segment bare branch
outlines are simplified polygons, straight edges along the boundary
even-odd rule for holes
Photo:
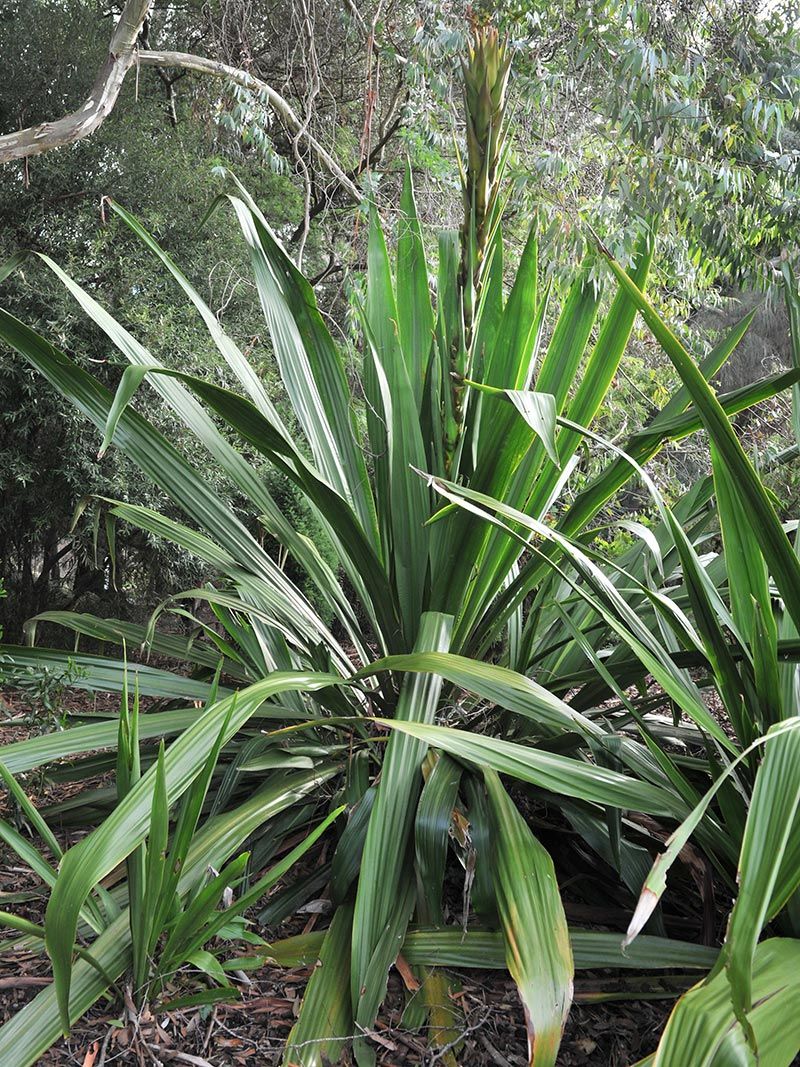
[[[246,71],[215,60],[187,53],[148,50],[138,52],[138,62],[142,65],[161,67],[176,67],[202,74],[225,78],[249,90],[263,95],[271,107],[294,134],[300,133],[323,167],[332,175],[355,202],[363,200],[362,195],[351,179],[315,137],[306,129],[304,123],[285,99],[274,89],[265,82]]]
[[[348,177],[352,179],[356,177],[364,170],[365,166],[371,166],[379,157],[383,149],[396,132],[401,128],[403,120],[402,114],[396,114],[388,128],[384,131],[367,158],[361,158],[356,166],[348,172]],[[319,197],[310,207],[308,211],[308,218],[309,222],[315,218],[334,202],[329,197]],[[289,244],[295,243],[301,237],[303,230],[303,222],[289,238]]]
[[[113,109],[126,74],[134,61],[137,38],[153,0],[127,0],[110,42],[107,56],[96,78],[92,91],[80,109],[51,122],[28,128],[0,137],[0,163],[30,157],[60,146],[71,144],[86,137],[96,130]]]

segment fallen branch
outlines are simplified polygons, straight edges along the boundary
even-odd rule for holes
[[[0,990],[45,986],[52,984],[52,979],[48,977],[26,976],[12,976],[0,978]]]

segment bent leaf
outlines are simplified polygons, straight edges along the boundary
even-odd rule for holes
[[[524,1007],[528,1035],[530,1067],[553,1067],[572,1000],[574,967],[566,919],[551,857],[535,837],[504,789],[496,772],[485,771],[494,843],[492,871],[505,944],[507,966],[516,984]]]

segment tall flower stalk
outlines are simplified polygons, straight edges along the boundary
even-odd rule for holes
[[[507,139],[506,96],[511,60],[508,48],[493,26],[476,25],[466,59],[462,64],[466,129],[466,158],[460,161],[464,218],[460,232],[460,265],[458,282],[464,329],[451,348],[451,385],[450,408],[446,425],[446,457],[449,471],[462,432],[464,419],[464,378],[471,369],[475,337],[475,316],[492,239],[499,217],[499,203]]]

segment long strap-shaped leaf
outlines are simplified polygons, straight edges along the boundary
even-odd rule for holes
[[[7,645],[0,645],[0,656],[4,657],[3,670],[9,675],[26,671],[30,668],[38,669],[63,670],[66,659],[70,658],[77,669],[76,675],[65,683],[71,688],[82,689],[92,692],[122,692],[128,667],[124,661],[82,653],[65,654],[64,649],[55,649]],[[207,700],[213,689],[209,683],[174,674],[166,670],[138,664],[130,670],[135,670],[139,681],[139,690],[142,695],[152,696],[164,699]]]
[[[709,970],[719,958],[718,949],[674,939],[644,935],[623,951],[619,933],[571,928],[569,934],[576,969],[596,970],[605,968],[645,970],[678,969]],[[410,926],[402,946],[403,956],[409,964],[449,967],[472,967],[502,970],[506,967],[504,939],[502,933],[472,926],[466,931],[459,926],[435,927]],[[224,964],[226,970],[257,970],[264,966],[312,967],[320,952],[325,932],[295,935],[269,945],[266,951],[260,954],[234,958]]]
[[[350,968],[353,907],[351,903],[338,908],[325,935],[314,970],[305,991],[298,1018],[288,1038],[282,1062],[284,1067],[322,1067],[326,1064],[340,1062],[345,1044],[352,1033],[352,1009],[347,982],[343,980]]]
[[[762,943],[755,952],[753,994],[756,1004],[749,1017],[760,1053],[758,1060],[754,1057],[736,1020],[725,975],[720,972],[710,981],[699,984],[683,996],[670,1017],[655,1055],[641,1062],[638,1067],[734,1067],[760,1064],[764,1067],[787,1067],[794,1062],[800,1045],[800,1014],[796,1011],[800,995],[800,945],[796,940],[773,938]]]
[[[195,835],[181,873],[179,891],[183,896],[205,875],[209,865],[221,867],[252,833],[265,822],[319,789],[320,782],[338,770],[335,764],[323,767],[277,778],[236,808],[208,821]],[[0,1063],[23,1067],[32,1067],[57,1039],[62,1029],[57,985],[47,987],[0,1029]],[[130,915],[125,909],[91,945],[92,958],[110,978],[117,979],[129,964],[131,956]],[[70,987],[69,1014],[72,1021],[78,1020],[107,989],[107,980],[84,958],[79,958],[73,966]]]
[[[782,263],[782,270],[784,281],[784,297],[789,319],[791,346],[791,356],[792,366],[796,369],[800,369],[800,292],[791,265],[787,262]],[[796,385],[793,389],[792,398],[792,423],[796,445],[800,447],[800,385]]]
[[[278,413],[255,369],[231,338],[225,332],[216,316],[172,259],[145,228],[138,219],[112,200],[108,200],[109,206],[169,271],[180,287],[195,306],[216,346],[256,406],[277,425],[281,425]]]
[[[426,759],[427,775],[415,816],[415,864],[417,883],[417,913],[422,921],[437,925],[443,925],[442,889],[444,881],[449,840],[462,772],[462,768],[444,753],[430,753]]]
[[[381,719],[381,723],[395,731],[410,735],[427,745],[434,746],[479,767],[487,767],[535,785],[548,792],[569,796],[599,805],[625,808],[672,817],[684,817],[686,810],[683,802],[667,790],[626,776],[618,772],[538,749],[496,738],[483,736],[466,731],[424,723]]]
[[[414,484],[414,470],[424,458],[422,439],[413,407],[414,401],[404,366],[395,366],[392,380],[387,376],[385,363],[369,335],[364,367],[371,364],[387,429],[385,441],[386,461],[381,470],[386,480],[381,492],[387,521],[383,531],[392,584],[397,592],[398,612],[402,625],[402,638],[385,642],[395,647],[411,647],[416,638],[425,600],[425,592],[428,585],[428,565],[430,531],[426,525],[431,511],[429,489]]]
[[[379,542],[375,509],[364,459],[356,438],[350,392],[340,356],[317,308],[312,288],[290,260],[262,214],[244,188],[234,179],[238,194],[230,197],[250,252],[256,283],[283,380],[299,422],[307,437],[317,464],[337,491],[352,503],[364,531],[377,550]]]
[[[588,489],[581,492],[559,523],[558,529],[570,536],[575,535],[606,501],[644,461],[653,456],[667,439],[679,439],[702,428],[702,421],[696,408],[692,408],[684,413],[654,420],[652,431],[644,430],[632,436],[626,445],[624,453],[607,466],[604,472]],[[550,554],[546,549],[542,558],[530,558],[521,569],[519,575],[485,615],[482,621],[482,643],[478,648],[484,652],[490,637],[531,588],[541,580],[545,556]],[[770,376],[742,389],[721,396],[720,401],[727,414],[734,414],[789,387],[797,378],[797,370]],[[529,651],[533,638],[532,627],[537,621],[531,614],[526,623],[523,644],[525,654]]]
[[[453,523],[449,551],[454,562],[437,577],[441,588],[433,587],[436,595],[443,597],[453,590],[468,589],[468,594],[452,609],[458,612],[457,633],[459,646],[485,607],[500,592],[519,550],[494,530],[483,529],[462,519]],[[498,400],[499,410],[490,415],[484,408],[482,418],[486,426],[481,442],[481,463],[470,483],[482,491],[524,508],[530,496],[532,486],[546,459],[545,446],[524,421],[517,418],[513,407],[507,414],[504,402]],[[554,396],[556,415],[561,413],[585,349],[599,306],[599,292],[590,281],[590,265],[585,265],[574,282],[559,316],[536,380],[535,391]]]
[[[226,504],[220,500],[206,482],[168,442],[139,414],[129,409],[123,412],[116,430],[116,444],[199,525],[232,555],[245,572],[253,573],[266,585],[280,591],[286,607],[286,626],[303,625],[311,638],[327,629],[309,604]],[[33,330],[0,308],[0,335],[35,367],[72,403],[99,428],[105,428],[113,403],[110,393]]]
[[[112,618],[102,618],[82,613],[55,610],[43,612],[29,620],[25,627],[26,637],[33,643],[36,624],[46,622],[65,627],[77,634],[81,634],[122,647],[126,645],[130,648],[143,648],[165,657],[215,670],[221,659],[220,652],[198,640],[173,634],[157,632],[149,633],[147,627],[124,620]],[[248,679],[240,666],[228,658],[224,663],[225,674],[243,681]]]
[[[666,440],[677,439],[702,427],[702,419],[695,406],[686,411],[693,397],[684,384],[673,395],[661,411],[646,425],[628,438],[623,447],[624,453],[641,465],[645,463],[657,453]],[[569,535],[575,534],[594,516],[611,496],[632,476],[631,466],[623,458],[617,458],[608,464],[576,497],[560,524],[560,528]],[[701,373],[707,381],[713,378],[735,349],[747,331],[755,315],[754,311],[744,316],[712,350],[700,365]],[[765,398],[750,385],[727,395],[726,410],[731,414]]]
[[[375,466],[376,495],[381,504],[381,533],[384,540],[384,555],[393,578],[404,634],[404,648],[412,647],[422,613],[428,577],[429,531],[425,524],[430,515],[430,494],[426,486],[416,484],[411,468],[425,463],[425,454],[419,419],[418,405],[398,335],[398,314],[385,239],[375,206],[371,209],[368,251],[367,295],[364,320],[365,348],[363,366],[368,425]],[[405,279],[398,278],[398,294],[406,283]]]
[[[724,954],[735,1012],[749,1039],[754,1042],[749,1016],[754,1000],[753,973],[757,942],[766,921],[774,914],[773,900],[776,884],[781,873],[792,891],[800,882],[800,865],[795,854],[794,871],[782,870],[784,857],[791,837],[797,833],[800,804],[800,729],[775,735],[767,744],[763,762],[757,774],[743,841],[739,867],[739,891],[729,923]]]
[[[767,568],[761,550],[759,538],[726,465],[720,461],[713,443],[711,447],[712,465],[732,616],[739,633],[745,635],[753,662],[753,685],[744,686],[744,710],[728,706],[743,747],[750,743],[755,736],[782,718],[777,653],[777,626],[773,612]],[[746,661],[742,666],[747,681],[750,676]]]
[[[492,873],[505,943],[508,969],[514,979],[524,1006],[528,1035],[530,1067],[554,1067],[563,1029],[572,1000],[574,967],[566,919],[551,857],[536,838],[504,789],[496,772],[486,770],[485,775],[493,833]]]
[[[386,670],[412,672],[428,672],[437,674],[453,685],[470,693],[494,706],[503,708],[534,723],[538,733],[547,736],[577,732],[586,740],[602,745],[607,735],[602,727],[577,711],[530,678],[502,666],[490,664],[449,653],[421,652],[404,656],[386,657],[361,670],[356,677],[364,677]],[[654,768],[651,760],[642,746],[628,739],[620,739],[620,756],[627,765],[643,778],[664,781]]]
[[[575,378],[599,307],[599,293],[592,284],[585,269],[574,284],[558,321],[536,382],[536,392],[555,397],[555,414],[561,414],[566,403],[568,390]],[[559,436],[558,462],[554,462],[554,448],[548,449],[546,437],[536,438],[508,483],[508,489],[498,492],[496,487],[476,481],[475,487],[539,518],[547,506],[564,469],[577,445],[577,440],[563,429]],[[601,402],[624,351],[636,310],[623,293],[618,293],[603,324],[598,341],[585,369],[569,411],[578,410],[590,420]],[[476,578],[472,582],[458,630],[459,636],[470,631],[495,596],[519,553],[516,547],[495,530],[488,530]],[[639,249],[636,269],[638,279],[646,280],[651,251]],[[520,433],[513,423],[508,432],[510,437]]]
[[[434,321],[429,288],[428,272],[421,230],[416,207],[410,163],[407,161],[401,195],[397,242],[397,323],[401,347],[410,383],[415,398],[417,411],[421,408],[425,374],[433,341]]]
[[[796,624],[800,624],[800,563],[773,508],[763,485],[740,443],[714,392],[705,380],[702,372],[682,344],[647,299],[610,254],[604,251],[611,270],[637,305],[648,326],[670,359],[687,388],[703,419],[705,426],[752,516],[752,521],[758,525],[764,553],[771,572],[784,598],[787,610]]]
[[[405,887],[413,888],[408,857],[417,801],[422,784],[421,763],[427,748],[425,741],[399,735],[390,739],[383,762],[381,778],[372,810],[361,863],[353,926],[351,989],[355,1019],[362,1027],[370,1027],[385,993],[388,969],[397,954],[399,944],[386,943],[385,935],[395,922],[407,923],[410,912],[405,903]],[[429,723],[434,719],[442,682],[441,678],[434,676],[411,676],[404,680],[396,712],[396,722]],[[416,646],[419,651],[447,650],[453,619],[430,612],[423,617]],[[371,972],[375,976],[372,984],[367,980]]]
[[[226,421],[228,425],[270,460],[302,489],[322,520],[329,526],[340,549],[342,559],[347,562],[354,581],[363,581],[369,595],[366,603],[374,611],[379,629],[390,645],[395,625],[392,609],[392,593],[378,555],[372,547],[348,501],[321,477],[278,426],[273,425],[249,400],[224,388],[192,375],[156,367],[136,367],[125,370],[106,425],[105,439],[110,440],[136,388],[145,376],[177,378],[187,385]]]
[[[599,931],[586,931],[573,928],[568,932],[576,969],[594,970],[603,968],[653,970],[668,968],[709,969],[718,959],[718,949],[666,938],[644,935],[623,951],[618,933]],[[471,967],[501,969],[506,965],[504,936],[497,932],[477,929],[472,926],[467,930],[452,927],[431,929],[410,927],[403,945],[403,954],[408,963],[436,965],[446,967]]]
[[[588,359],[574,397],[569,404],[568,415],[570,420],[583,426],[590,426],[606,396],[624,355],[637,312],[636,306],[624,289],[619,289],[603,322],[596,344]],[[524,510],[540,518],[560,475],[558,468],[548,466],[544,469],[533,490],[528,506]],[[636,247],[632,277],[639,288],[644,291],[649,273],[655,242],[653,235],[645,230]],[[577,449],[581,439],[576,432],[565,426],[559,434],[557,445],[559,466],[563,468]]]
[[[624,446],[624,453],[641,465],[657,453],[665,441],[692,433],[703,426],[696,408],[683,414],[692,397],[683,385],[648,425],[628,438]],[[559,523],[559,529],[569,537],[580,532],[602,507],[632,476],[634,470],[626,459],[615,458],[577,495]],[[483,624],[484,633],[478,647],[483,650],[493,639],[494,629],[502,624],[514,607],[541,578],[543,562],[533,558],[521,568],[519,577],[498,599]],[[700,366],[705,378],[711,378],[734,350],[752,321],[754,312],[744,317],[712,351]],[[765,398],[759,388],[748,387],[725,400],[726,410],[733,413]]]
[[[538,297],[538,237],[535,224],[529,232],[513,285],[501,317],[495,342],[491,350],[487,355],[481,380],[487,385],[501,388],[526,389],[531,375],[531,360],[534,354],[537,335],[538,312],[540,304]]]
[[[675,545],[681,563],[684,581],[698,631],[703,639],[705,652],[726,707],[737,730],[737,734],[746,744],[751,738],[744,726],[741,711],[741,680],[731,653],[729,639],[723,627],[727,627],[741,646],[742,639],[725,605],[702,565],[686,532],[667,506],[652,479],[643,468],[630,460],[648,491]],[[659,612],[659,621],[664,617],[685,644],[692,644],[692,635],[679,616]],[[584,434],[616,454],[620,450],[585,428],[568,423],[575,434]],[[659,608],[670,602],[662,598],[654,602]]]
[[[283,546],[303,565],[322,593],[350,630],[354,630],[350,611],[342,591],[286,518],[253,467],[228,442],[202,407],[178,381],[165,376],[150,378],[154,387],[219,464],[219,468],[245,495],[264,516]],[[239,351],[221,329],[214,315],[170,259],[134,218],[115,205],[117,211],[145,243],[169,268],[198,308],[217,345],[238,377],[245,385],[259,410],[287,437],[287,432],[253,370]],[[49,257],[40,253],[38,258],[51,269],[87,314],[106,334],[112,342],[133,366],[154,367],[162,366],[143,345]]]
[[[530,547],[532,552],[543,557],[561,576],[633,650],[647,669],[695,722],[727,749],[734,750],[734,746],[703,702],[694,682],[677,672],[668,651],[650,631],[600,566],[580,547],[543,523],[496,500],[440,479],[431,479],[433,485],[444,498],[483,517]],[[689,621],[671,600],[639,585],[642,595],[656,601],[669,622],[675,621],[680,631],[699,652],[702,646]],[[527,530],[559,549],[577,570],[584,584],[571,577],[540,550],[534,540],[517,533],[519,528]]]

